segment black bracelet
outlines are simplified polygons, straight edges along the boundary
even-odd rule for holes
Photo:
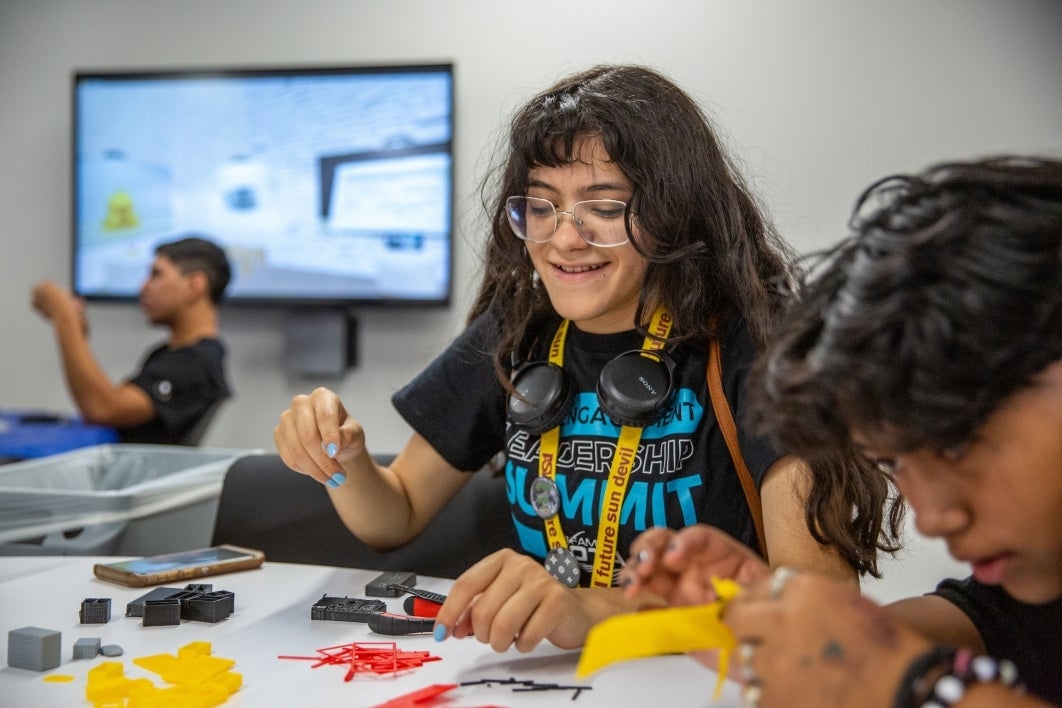
[[[895,708],[918,708],[930,694],[930,690],[933,684],[929,679],[929,673],[935,669],[942,669],[946,672],[952,666],[956,653],[954,649],[946,646],[935,646],[915,658],[908,667],[902,678],[893,704]]]

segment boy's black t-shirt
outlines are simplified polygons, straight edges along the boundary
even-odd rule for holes
[[[964,580],[947,579],[939,584],[934,594],[950,601],[968,616],[979,632],[989,655],[998,660],[1008,659],[1017,666],[1020,679],[1030,692],[1055,705],[1062,706],[1062,598],[1044,604],[1032,605],[1021,602],[1010,596],[1002,587],[982,584],[971,577]]]
[[[151,397],[155,410],[155,416],[147,422],[134,426],[118,429],[119,439],[124,443],[180,444],[191,429],[212,406],[231,395],[224,371],[225,349],[218,339],[204,339],[191,346],[173,349],[164,344],[151,351],[146,357],[139,372],[128,381],[145,391]]]

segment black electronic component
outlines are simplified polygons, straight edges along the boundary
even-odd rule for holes
[[[366,622],[370,630],[379,634],[392,636],[422,633],[430,633],[434,631],[435,622],[434,618],[424,618],[393,614],[385,612],[380,612],[369,617]]]
[[[332,597],[325,595],[311,607],[311,620],[327,620],[353,622],[366,622],[370,616],[386,611],[386,602],[379,600],[370,600],[362,598]]]
[[[395,585],[410,586],[416,585],[417,577],[415,573],[402,571],[385,571],[367,583],[365,587],[365,595],[372,597],[399,597],[402,593],[391,586]]]

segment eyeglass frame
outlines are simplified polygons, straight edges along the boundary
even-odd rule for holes
[[[627,236],[622,242],[602,244],[588,240],[579,227],[579,222],[574,215],[574,211],[582,204],[606,202],[623,206],[625,217],[630,203],[621,200],[607,199],[596,199],[582,200],[574,203],[571,210],[560,210],[553,202],[548,199],[526,195],[510,195],[506,200],[506,217],[511,228],[513,223],[509,215],[508,205],[512,199],[535,200],[547,203],[554,209],[555,223],[554,228],[548,239],[542,240],[535,240],[519,234],[516,229],[512,228],[514,234],[517,238],[524,242],[540,244],[551,242],[560,226],[561,213],[571,216],[575,229],[585,243],[600,248],[611,248],[624,245],[630,242],[630,234],[624,218],[624,230]]]

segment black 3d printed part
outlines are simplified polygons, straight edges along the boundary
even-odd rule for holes
[[[387,571],[368,582],[365,587],[365,594],[370,597],[397,597],[401,595],[401,591],[397,590],[392,586],[398,585],[407,586],[414,586],[418,580],[414,572],[392,571]]]
[[[366,622],[370,616],[386,611],[386,603],[381,600],[371,600],[362,598],[332,597],[325,595],[311,607],[311,619],[356,622]]]

